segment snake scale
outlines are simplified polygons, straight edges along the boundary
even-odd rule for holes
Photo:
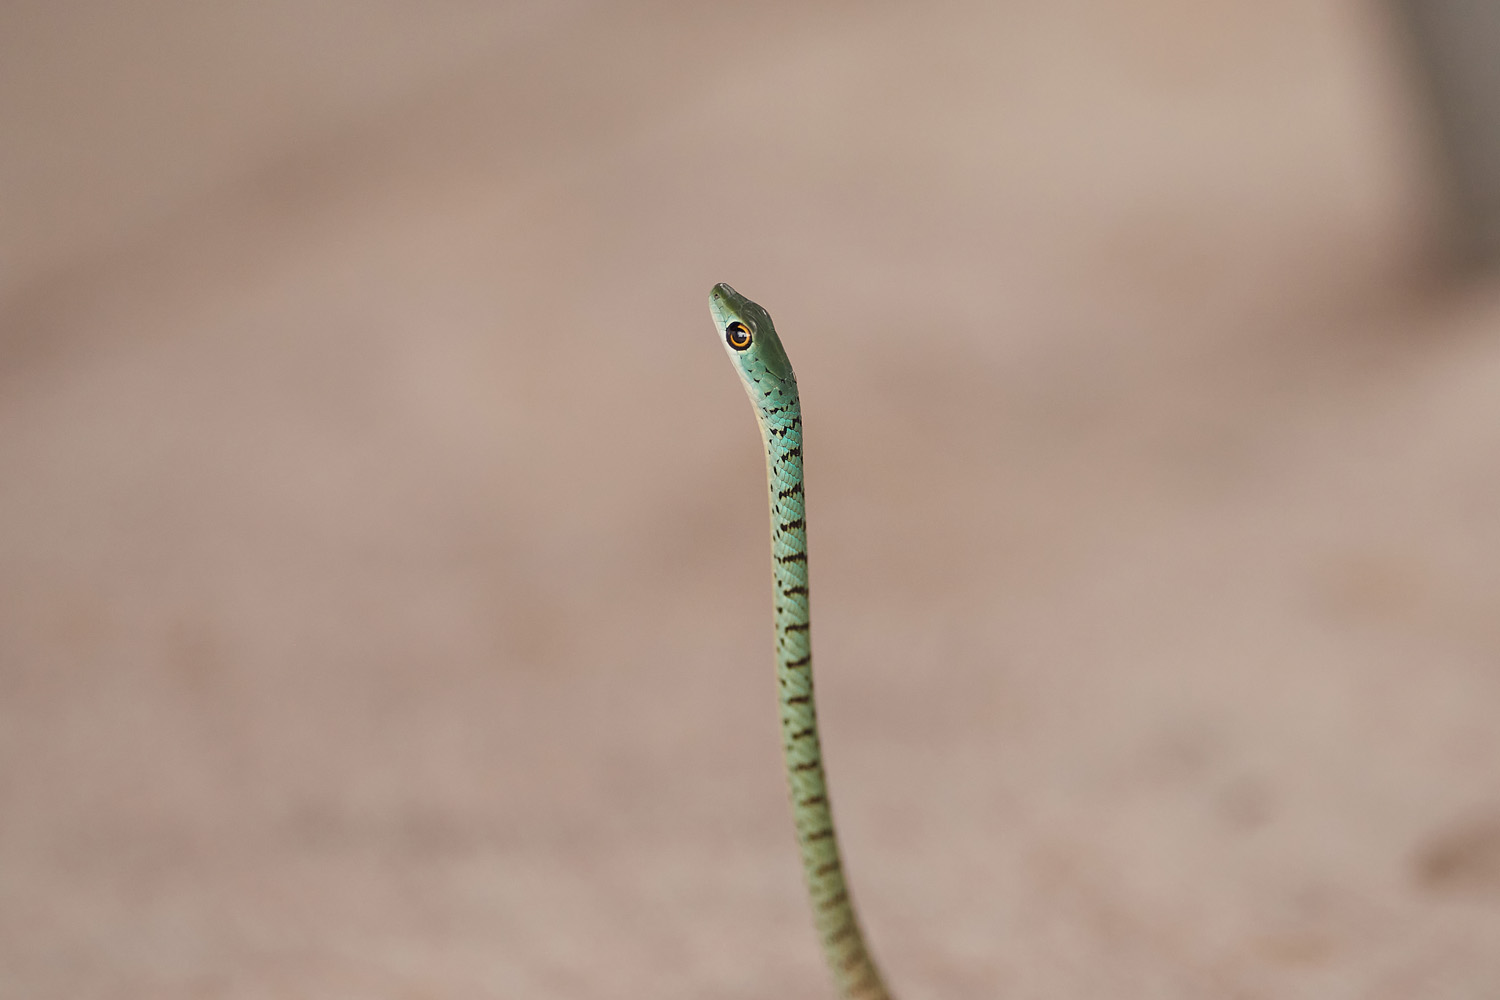
[[[842,996],[864,1000],[889,1000],[889,994],[867,949],[845,880],[824,773],[813,689],[803,477],[801,408],[793,370],[767,311],[722,282],[712,288],[710,306],[716,329],[754,407],[766,451],[775,596],[774,603],[775,651],[784,757],[795,826],[815,924],[827,960]]]

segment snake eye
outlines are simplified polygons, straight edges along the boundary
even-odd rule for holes
[[[751,344],[752,338],[749,329],[742,323],[738,321],[733,321],[726,328],[726,339],[729,346],[738,351],[746,350]]]

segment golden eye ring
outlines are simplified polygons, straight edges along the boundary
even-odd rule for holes
[[[751,345],[752,337],[749,329],[742,323],[738,321],[733,321],[725,327],[726,340],[729,346],[736,351],[744,351]]]

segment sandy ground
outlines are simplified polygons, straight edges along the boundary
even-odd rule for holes
[[[778,6],[167,2],[0,6],[0,996],[22,998],[828,997],[801,891],[778,760],[762,466],[751,416],[706,317],[711,282],[728,279],[776,315],[804,388],[821,716],[851,876],[877,952],[903,998],[1483,998],[1500,990],[1500,287],[1440,277],[1437,200],[1400,51],[1378,10],[1354,0]]]

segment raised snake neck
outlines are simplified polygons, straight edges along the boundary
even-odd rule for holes
[[[889,995],[865,943],[845,879],[829,801],[817,723],[812,668],[803,476],[802,421],[796,380],[768,313],[721,282],[712,289],[710,304],[721,342],[732,359],[755,409],[765,446],[769,494],[774,600],[775,651],[783,748],[794,822],[815,923],[824,953],[842,996],[863,1000],[889,1000]],[[746,347],[735,346],[749,334]]]

